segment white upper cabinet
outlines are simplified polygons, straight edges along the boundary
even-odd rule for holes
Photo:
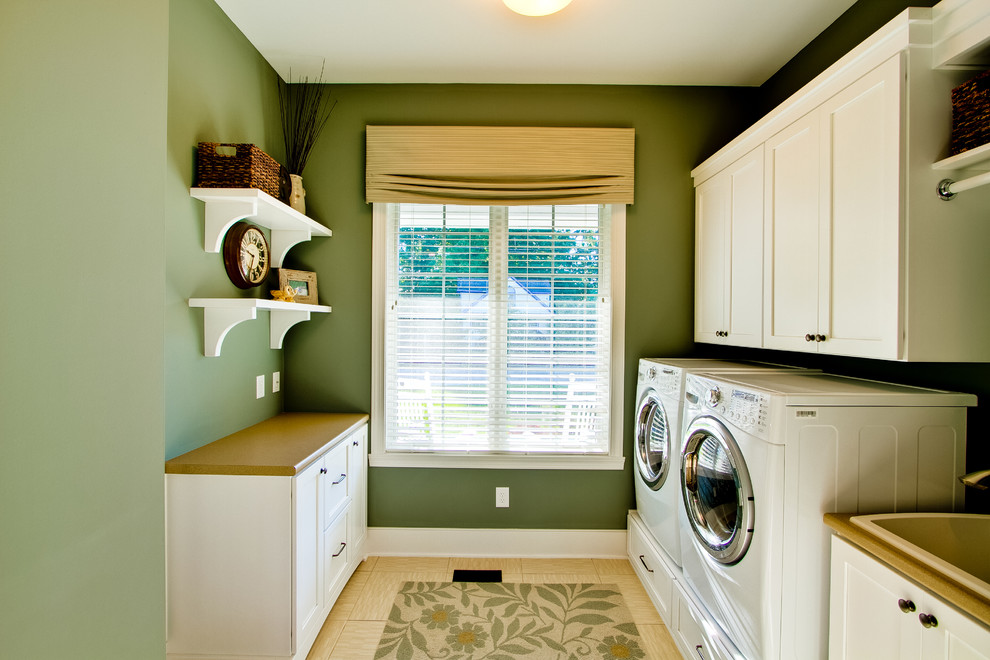
[[[985,284],[990,272],[984,253],[990,241],[990,186],[966,190],[947,202],[935,193],[941,178],[966,178],[966,161],[960,159],[959,171],[947,169],[951,123],[951,89],[978,73],[972,70],[937,70],[932,67],[932,9],[909,8],[692,172],[697,186],[696,341],[905,361],[990,362],[990,295]],[[762,264],[759,250],[739,249],[733,169],[757,148],[763,148]],[[747,343],[743,329],[734,339],[740,310],[762,310],[762,341]],[[761,297],[737,306],[736,296],[749,290],[755,269],[762,269]]]
[[[897,55],[767,141],[766,292],[764,346],[770,348],[896,359],[898,350],[898,283],[899,261],[898,199],[900,90],[900,59]]]
[[[767,201],[765,262],[765,317],[763,342],[765,347],[786,350],[806,350],[806,335],[818,333],[819,254],[820,250],[819,194],[820,140],[817,113],[812,113],[793,124],[768,140],[766,147],[766,169]]]
[[[698,187],[696,193],[697,213],[696,236],[696,278],[695,339],[700,342],[723,343],[739,346],[760,347],[762,339],[762,263],[760,257],[763,247],[763,149],[761,145]]]

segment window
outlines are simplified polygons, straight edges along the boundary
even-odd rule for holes
[[[519,467],[622,468],[621,359],[624,209],[622,205],[469,206],[395,203],[375,205],[376,280],[375,363],[372,464],[474,467]]]

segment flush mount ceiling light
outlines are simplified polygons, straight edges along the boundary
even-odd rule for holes
[[[503,0],[504,4],[512,10],[517,13],[528,16],[543,16],[551,14],[561,10],[569,4],[572,0]]]

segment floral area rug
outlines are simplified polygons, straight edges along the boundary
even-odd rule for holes
[[[616,584],[552,584],[457,582],[406,582],[398,593],[375,655],[375,660],[514,660],[520,658],[534,660],[645,659],[638,630]]]

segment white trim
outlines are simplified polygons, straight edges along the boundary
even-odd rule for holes
[[[627,558],[627,530],[476,529],[446,528],[404,528],[370,527],[364,551],[370,556],[514,557],[533,558],[545,557],[560,558]]]
[[[621,456],[521,455],[496,455],[488,454],[462,455],[418,453],[383,453],[378,455],[372,454],[369,458],[369,466],[374,467],[406,467],[479,469],[551,469],[574,470],[624,470],[625,457]]]
[[[386,267],[386,204],[373,204],[372,307],[372,380],[369,466],[375,467],[514,469],[623,470],[625,465],[624,448],[624,368],[626,237],[626,205],[611,204],[611,286],[612,300],[611,361],[610,443],[609,456],[531,455],[444,455],[420,453],[389,453],[385,451],[384,396],[384,364]]]
[[[962,68],[983,70],[990,62],[990,53],[987,48],[988,36],[990,32],[990,4],[983,0],[943,0],[932,7],[933,37],[933,68]]]

